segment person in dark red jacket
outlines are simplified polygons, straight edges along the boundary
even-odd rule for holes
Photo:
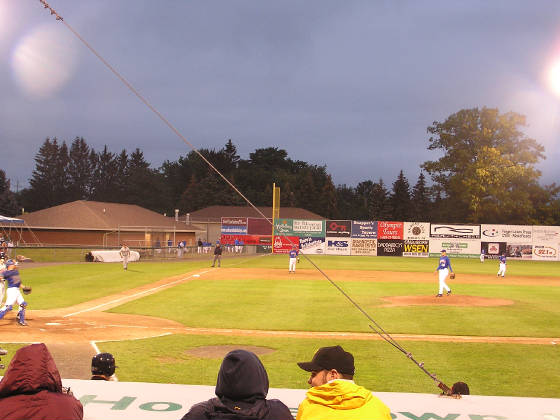
[[[83,420],[83,406],[73,395],[63,388],[59,372],[52,357],[44,343],[28,345],[19,349],[14,356],[3,378],[0,382],[0,419],[5,420]]]
[[[229,352],[225,357],[219,370],[215,392],[217,397],[194,405],[183,417],[182,420],[201,420],[208,419],[225,420],[229,419],[274,420],[294,420],[289,409],[284,403],[276,399],[266,400],[269,387],[268,377],[265,369],[258,357],[252,352],[239,349]]]

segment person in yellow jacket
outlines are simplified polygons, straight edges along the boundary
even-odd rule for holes
[[[308,391],[305,399],[299,406],[296,420],[323,420],[336,419],[343,420],[347,419],[366,420],[391,420],[390,409],[367,389],[354,383],[353,378],[355,369],[353,355],[345,351],[341,346],[321,347],[315,354],[311,362],[299,362],[298,366],[302,369],[311,373],[308,383],[313,386]]]

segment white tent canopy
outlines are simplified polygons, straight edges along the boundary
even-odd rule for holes
[[[0,215],[0,224],[24,224],[24,220]]]

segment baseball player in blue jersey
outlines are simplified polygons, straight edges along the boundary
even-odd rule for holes
[[[447,290],[447,295],[451,295],[451,290],[446,283],[446,279],[449,274],[453,272],[450,262],[449,258],[446,254],[446,249],[441,250],[441,254],[438,266],[435,272],[438,273],[439,279],[439,289],[438,293],[435,297],[442,297],[443,290]]]
[[[506,269],[506,256],[504,252],[500,257],[499,255],[499,270],[497,274],[498,278],[501,274],[502,277],[505,277]]]
[[[19,274],[19,270],[17,269],[16,264],[13,260],[8,260],[6,263],[6,269],[2,274],[7,284],[6,297],[5,305],[0,310],[0,320],[4,317],[6,313],[12,310],[15,302],[20,308],[16,316],[19,324],[23,326],[27,326],[25,319],[25,309],[27,305],[20,291],[21,281]]]
[[[292,249],[289,253],[289,273],[295,273],[298,255],[299,253],[296,247],[296,245],[293,245]]]

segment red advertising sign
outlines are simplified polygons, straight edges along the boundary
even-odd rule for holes
[[[292,250],[294,244],[299,250],[299,237],[295,236],[275,236],[273,246],[274,253],[278,253],[285,254]]]
[[[403,239],[404,222],[380,221],[378,223],[378,239]]]
[[[236,235],[222,234],[220,241],[222,245],[234,245],[236,239],[244,245],[271,245],[271,236],[259,235]]]

